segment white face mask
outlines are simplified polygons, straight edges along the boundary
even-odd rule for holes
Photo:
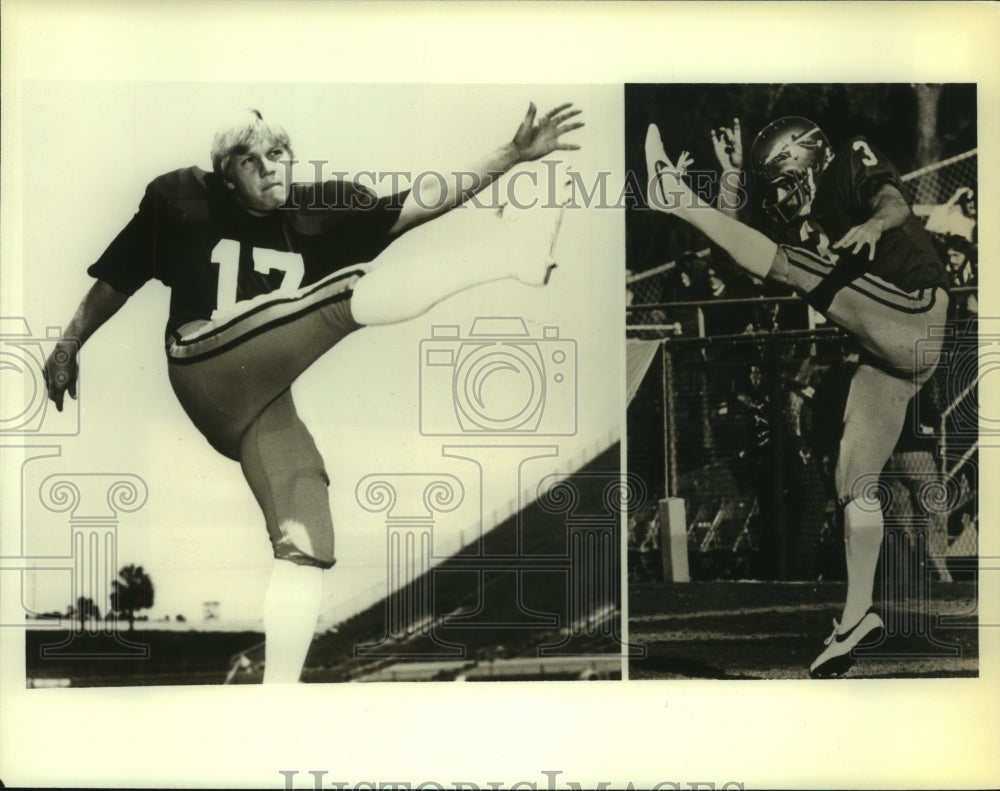
[[[808,187],[807,194],[807,198],[800,209],[797,216],[801,217],[808,216],[811,211],[811,207],[816,195],[816,185],[814,171],[811,167],[806,170],[806,179]]]

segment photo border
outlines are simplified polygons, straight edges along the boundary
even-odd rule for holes
[[[1000,574],[1000,535],[987,529],[980,534],[981,579],[980,677],[976,679],[813,682],[600,682],[582,689],[577,684],[378,685],[100,690],[23,690],[24,662],[0,640],[0,777],[6,785],[284,787],[286,772],[297,771],[296,787],[312,787],[314,770],[323,784],[425,784],[547,788],[608,783],[613,787],[724,787],[966,787],[995,785],[1000,777],[998,689],[1000,649]],[[1000,38],[1000,14],[993,4],[912,3],[744,4],[414,4],[382,3],[242,5],[214,2],[122,6],[100,2],[35,4],[16,0],[5,3],[2,48],[3,221],[0,293],[5,314],[19,315],[19,296],[22,250],[10,229],[22,178],[31,168],[16,155],[21,87],[26,79],[154,80],[588,83],[820,81],[979,82],[979,139],[1000,140],[1000,73],[995,45]],[[996,153],[985,148],[980,163],[981,259],[997,259]],[[983,314],[997,316],[995,276],[987,265],[982,271]],[[233,57],[233,50],[263,41],[274,47],[252,64]],[[983,453],[982,480],[996,480],[996,458]],[[981,400],[999,404],[994,387],[984,381]],[[980,511],[987,525],[997,503],[983,500]],[[927,52],[931,35],[941,47]]]

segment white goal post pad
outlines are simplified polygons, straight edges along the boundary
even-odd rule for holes
[[[669,497],[659,500],[659,516],[660,544],[663,569],[663,581],[668,582],[690,582],[685,502],[683,498]]]

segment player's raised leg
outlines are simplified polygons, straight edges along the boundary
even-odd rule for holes
[[[778,245],[759,232],[719,211],[696,196],[681,178],[682,172],[666,156],[658,129],[653,123],[649,125],[645,143],[648,183],[648,203],[650,208],[667,213],[673,213],[700,230],[729,254],[736,263],[759,278],[769,276],[781,280],[781,271],[773,271],[778,254]]]
[[[465,289],[509,277],[537,286],[544,285],[555,265],[554,254],[563,208],[536,208],[515,223],[492,219],[493,244],[479,244],[468,249],[425,254],[418,258],[383,257],[376,265],[339,271],[299,291],[294,299],[284,295],[270,296],[250,306],[241,314],[218,323],[205,321],[173,341],[168,349],[170,381],[178,398],[191,420],[218,451],[231,458],[240,459],[239,441],[244,431],[264,407],[286,390],[314,362],[349,334],[364,326],[400,322],[419,316],[441,301]]]
[[[362,325],[378,325],[405,321],[421,315],[443,300],[464,290],[510,277],[532,286],[545,286],[556,266],[555,252],[569,191],[564,189],[559,193],[561,205],[520,209],[510,204],[504,206],[500,219],[485,228],[485,237],[460,249],[428,252],[417,257],[384,256],[355,287],[351,307],[353,318]]]
[[[646,139],[646,155],[649,180],[648,202],[652,209],[674,214],[698,229],[726,251],[736,263],[756,276],[789,285],[802,294],[834,322],[856,335],[862,346],[902,374],[913,371],[920,382],[927,381],[935,366],[940,345],[928,332],[928,326],[942,324],[946,320],[948,297],[942,288],[927,288],[911,294],[869,275],[859,279],[860,288],[844,288],[846,284],[828,276],[834,271],[834,262],[802,249],[774,243],[761,233],[726,215],[698,198],[682,180],[682,172],[667,159],[656,125],[650,125]],[[815,305],[816,299],[822,299],[822,304]]]

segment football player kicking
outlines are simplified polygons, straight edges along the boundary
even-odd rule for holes
[[[77,350],[147,281],[156,278],[172,289],[165,339],[170,383],[187,415],[217,451],[240,463],[246,479],[263,512],[275,559],[264,603],[265,682],[297,682],[317,624],[322,595],[322,571],[335,565],[334,536],[327,489],[329,480],[314,440],[297,414],[290,388],[298,376],[348,334],[366,325],[394,323],[416,317],[446,297],[481,283],[512,277],[537,286],[548,282],[556,222],[552,210],[527,213],[552,219],[551,244],[535,250],[524,231],[538,222],[510,224],[512,243],[506,255],[458,260],[441,254],[418,260],[371,262],[402,233],[460,204],[517,164],[578,147],[561,138],[584,124],[567,121],[579,113],[567,103],[538,118],[533,103],[511,141],[449,178],[418,179],[423,190],[379,198],[365,188],[343,181],[301,184],[291,182],[292,147],[287,132],[253,109],[216,134],[211,148],[212,173],[193,166],[157,177],[147,188],[137,213],[88,272],[96,278],[45,366],[48,395],[61,411],[65,392],[76,398]]]
[[[874,580],[883,534],[882,513],[874,493],[879,475],[899,438],[910,399],[931,375],[938,362],[940,344],[927,329],[945,322],[948,302],[946,273],[929,237],[903,197],[897,170],[863,137],[856,137],[835,154],[820,129],[806,119],[786,116],[771,123],[759,133],[751,149],[752,166],[766,189],[762,209],[773,224],[768,237],[699,199],[682,180],[683,171],[668,160],[656,125],[649,126],[645,142],[650,207],[672,213],[699,229],[753,275],[771,278],[796,289],[813,307],[856,336],[865,353],[850,386],[835,477],[837,493],[844,518],[848,582],[845,606],[824,648],[809,668],[812,678],[840,677],[851,667],[854,647],[882,640],[885,624],[872,607]]]

